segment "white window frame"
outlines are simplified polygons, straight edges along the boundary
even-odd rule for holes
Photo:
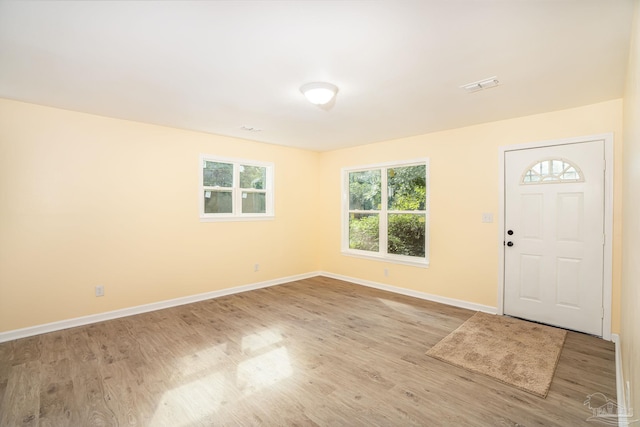
[[[392,263],[416,266],[425,268],[429,266],[429,251],[430,195],[430,171],[429,158],[419,158],[403,161],[389,162],[367,165],[341,168],[342,180],[341,237],[341,251],[343,255],[388,262]],[[426,190],[425,211],[420,211],[425,213],[425,257],[419,257],[391,254],[387,253],[388,234],[387,217],[388,212],[387,203],[388,190],[387,181],[387,169],[392,168],[411,166],[417,166],[424,165],[426,178]],[[349,248],[349,173],[355,172],[374,170],[381,170],[381,211],[362,211],[362,213],[377,213],[380,219],[379,226],[379,248],[378,252],[359,250]],[[416,211],[393,211],[390,213],[416,213]]]
[[[232,158],[201,154],[199,160],[199,184],[198,188],[199,214],[201,222],[242,221],[270,220],[275,218],[274,209],[274,164],[270,162],[265,162],[246,159]],[[232,213],[204,213],[204,192],[208,190],[204,187],[204,172],[205,162],[213,162],[233,164],[233,187],[231,187],[232,199]],[[266,170],[265,188],[262,190],[256,190],[249,188],[240,188],[240,166],[249,166],[264,167]],[[242,192],[265,192],[266,198],[265,213],[242,213]]]

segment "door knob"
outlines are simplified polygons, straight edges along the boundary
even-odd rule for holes
[[[507,246],[511,247],[515,244],[513,242],[509,241],[508,243],[507,241]]]
[[[513,230],[508,230],[507,233],[509,235],[513,235],[514,234]]]

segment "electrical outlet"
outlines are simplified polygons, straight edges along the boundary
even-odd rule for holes
[[[389,272],[387,268],[385,268],[384,271],[384,276],[387,277],[389,276]]]
[[[260,266],[257,262],[255,265],[254,263],[254,272],[258,272],[260,270]]]
[[[97,285],[99,286],[95,286],[95,296],[97,297],[101,297],[105,295],[104,286],[102,285]]]

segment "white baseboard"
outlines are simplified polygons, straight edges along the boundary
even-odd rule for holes
[[[493,314],[497,314],[497,308],[456,299],[439,296],[389,285],[328,272],[321,271],[292,276],[225,289],[188,296],[96,314],[49,323],[0,333],[0,343],[13,340],[85,325],[182,305],[272,286],[309,278],[320,275],[390,292],[476,311],[480,311]]]
[[[633,414],[628,405],[631,405],[629,393],[631,391],[627,388],[622,367],[621,350],[620,338],[618,334],[611,334],[611,338],[615,345],[615,356],[616,378],[616,391],[617,395],[616,399],[620,415],[621,414],[626,414],[629,416],[618,416],[618,423],[619,427],[629,427],[629,419]]]
[[[319,275],[340,280],[346,281],[365,286],[408,296],[444,304],[476,311],[480,311],[492,314],[497,314],[497,308],[466,301],[430,294],[394,286],[366,280],[322,271]]]
[[[309,273],[285,277],[277,279],[204,293],[142,305],[107,312],[75,318],[4,332],[0,332],[0,343],[41,334],[99,322],[148,312],[182,305],[248,291],[274,286],[290,282],[318,276],[320,272]]]

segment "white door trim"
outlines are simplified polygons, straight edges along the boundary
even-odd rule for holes
[[[612,337],[611,333],[612,303],[612,272],[613,250],[612,242],[613,234],[613,184],[614,156],[613,133],[593,135],[556,140],[542,141],[504,146],[499,147],[499,199],[498,222],[499,255],[498,262],[498,303],[497,310],[498,314],[504,314],[504,264],[505,248],[503,244],[505,231],[505,152],[510,151],[570,144],[603,140],[605,148],[605,160],[606,164],[604,190],[604,228],[605,232],[603,276],[603,339],[611,341]]]

